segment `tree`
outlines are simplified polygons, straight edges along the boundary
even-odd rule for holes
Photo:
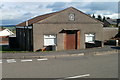
[[[106,17],[105,19],[105,15],[103,18],[103,21],[105,21]]]
[[[93,13],[92,17],[95,18],[95,15]]]
[[[107,17],[107,19],[110,19],[110,17]]]
[[[97,19],[100,21],[102,21],[102,19],[101,14],[100,16],[99,14]]]

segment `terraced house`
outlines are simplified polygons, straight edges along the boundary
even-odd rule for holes
[[[16,26],[16,32],[18,47],[22,49],[23,50],[35,51],[42,50],[68,50],[73,49],[71,50],[80,49],[84,49],[88,47],[100,47],[102,46],[103,38],[103,23],[95,19],[84,13],[80,11],[75,8],[71,7],[68,8],[61,11],[56,12],[43,15],[38,16],[29,20],[24,22],[17,25]]]

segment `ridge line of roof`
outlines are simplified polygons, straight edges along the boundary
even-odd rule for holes
[[[46,17],[45,18],[34,22],[33,20],[33,23],[30,24],[30,25],[39,21],[43,20],[51,16],[53,16],[53,14],[56,14],[64,11],[65,10],[69,9],[70,8],[74,8],[72,7],[68,7],[68,8],[58,11],[45,14],[37,16],[31,19],[27,20],[23,22],[16,25],[17,26],[21,25],[21,24],[26,22],[27,21],[28,21],[28,25],[29,23],[29,21],[37,18],[39,17],[48,16]],[[46,15],[51,15],[49,16]]]
[[[62,10],[50,13],[53,14],[51,13],[55,14],[53,13],[57,14],[62,12],[70,8],[71,8],[75,9],[73,7],[70,7],[66,8]],[[54,15],[52,15],[50,16],[45,18],[45,19],[50,17]],[[42,20],[44,20],[43,18]],[[41,20],[40,19],[40,21],[41,21]]]
[[[68,7],[68,8],[58,11],[45,14],[37,16],[33,18],[25,21],[16,25],[16,26],[23,25],[21,24],[25,25],[25,22],[28,21],[29,26],[30,25],[34,23],[36,23],[40,21],[50,17],[54,15],[55,14],[61,13],[62,12],[66,10],[71,8],[76,10],[81,13],[89,17],[90,18],[91,18],[100,23],[102,24],[104,23],[96,19],[89,16],[83,12],[73,7]],[[34,22],[35,19],[39,19],[35,21]],[[29,24],[30,21],[32,23]],[[41,19],[38,18],[42,17],[41,18]],[[33,23],[32,21],[33,19]]]
[[[81,11],[73,7],[72,8],[74,9],[87,16],[90,18],[94,19],[96,21],[101,23],[102,24],[104,23],[92,17]]]

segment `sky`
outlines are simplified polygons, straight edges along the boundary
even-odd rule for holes
[[[0,25],[15,25],[22,22],[37,16],[42,15],[48,13],[54,12],[65,9],[66,8],[71,7],[71,6],[76,8],[81,11],[87,14],[95,14],[95,16],[99,15],[112,18],[115,19],[119,18],[118,17],[118,3],[117,1],[111,2],[103,1],[105,2],[95,2],[92,0],[85,2],[87,1],[80,1],[82,2],[77,1],[73,1],[72,0],[68,1],[65,2],[63,1],[59,2],[57,1],[51,2],[53,1],[49,2],[34,2],[36,1],[32,2],[23,2],[19,1],[13,2],[15,1],[11,2],[13,1],[5,2],[4,0],[1,4],[0,2],[0,23],[1,21]]]

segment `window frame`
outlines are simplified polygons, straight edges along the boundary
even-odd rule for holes
[[[85,43],[95,43],[95,35],[96,37],[95,33],[89,33],[85,33],[85,38]],[[86,38],[88,37],[86,35],[88,34],[88,35],[92,34],[94,36],[88,36],[89,37],[93,38],[92,39],[92,41],[87,41]]]
[[[57,35],[55,34],[44,34],[43,37],[43,46],[56,46],[57,44]],[[54,39],[54,45],[46,45],[45,43],[45,39]],[[49,38],[45,38],[45,35],[49,35],[50,36],[51,35],[56,37],[51,38],[47,37]]]

